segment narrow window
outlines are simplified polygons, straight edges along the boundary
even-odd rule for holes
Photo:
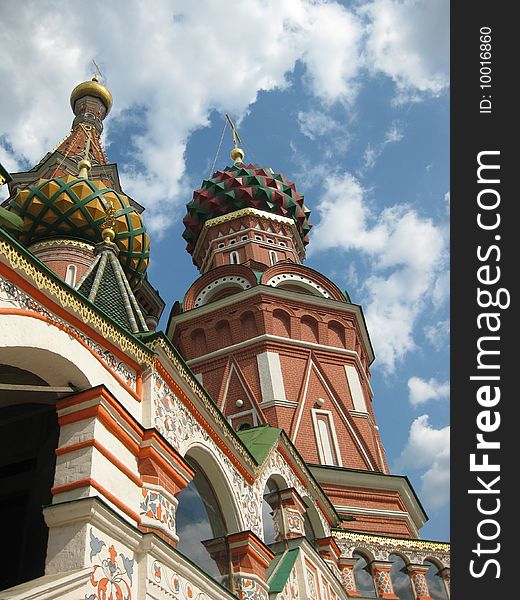
[[[330,465],[341,466],[334,428],[332,421],[332,415],[328,412],[315,411],[314,414],[316,434],[318,445],[318,451],[322,464]]]
[[[277,255],[275,251],[269,251],[270,264],[273,265],[275,265],[276,264],[278,260]]]
[[[230,254],[230,264],[239,264],[240,260],[239,259],[239,255],[237,251],[232,251]]]
[[[76,276],[77,270],[76,266],[71,264],[72,265],[68,265],[66,270],[65,281],[69,286],[74,287],[76,282]]]

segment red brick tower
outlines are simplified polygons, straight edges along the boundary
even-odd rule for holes
[[[302,265],[310,228],[309,213],[295,187],[281,174],[243,162],[243,153],[237,147],[232,153],[234,165],[216,173],[195,192],[184,221],[187,249],[202,275],[191,285],[182,303],[174,305],[167,333],[235,429],[265,425],[284,429],[341,513],[356,518],[354,530],[414,537],[426,518],[405,478],[390,476],[372,407],[373,393],[370,384],[370,368],[374,355],[361,307],[352,303],[346,293],[317,271]]]

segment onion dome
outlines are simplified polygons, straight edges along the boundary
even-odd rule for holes
[[[68,175],[61,178],[41,179],[21,191],[9,202],[9,209],[23,219],[23,229],[19,237],[20,241],[27,245],[43,239],[60,238],[78,239],[96,244],[102,241],[103,224],[111,205],[115,210],[116,243],[119,250],[119,260],[130,283],[135,284],[142,278],[147,268],[149,257],[149,237],[143,224],[141,216],[131,204],[127,196],[108,187],[100,180],[91,180],[85,177]]]
[[[70,102],[72,110],[75,111],[75,107],[76,101],[84,97],[89,96],[100,99],[106,108],[106,117],[112,106],[113,100],[111,92],[104,86],[100,83],[95,75],[91,80],[80,83],[71,91]]]
[[[193,192],[193,198],[187,205],[187,214],[183,220],[185,227],[183,237],[188,242],[187,249],[190,255],[193,251],[199,234],[205,222],[210,219],[245,208],[254,208],[293,219],[304,245],[308,243],[308,233],[312,226],[309,221],[310,210],[303,204],[304,198],[297,193],[294,183],[287,180],[283,174],[274,172],[270,169],[251,164],[245,165],[237,161],[234,165],[223,170],[215,172],[209,180],[204,180],[202,187]]]

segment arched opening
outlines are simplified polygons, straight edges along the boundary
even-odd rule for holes
[[[274,479],[270,478],[267,482],[264,490],[262,504],[262,514],[264,534],[264,543],[267,545],[274,543],[279,533],[275,518],[276,517],[275,512],[266,498],[278,494],[280,489]]]
[[[228,572],[227,561],[214,555],[207,550],[203,542],[211,539],[220,538],[224,540],[227,533],[227,528],[217,497],[208,477],[200,465],[191,457],[185,458],[195,472],[195,476],[188,486],[177,495],[179,502],[176,514],[176,525],[178,538],[177,549],[191,560],[205,572],[216,580],[225,584]]]
[[[345,329],[339,322],[335,321],[328,322],[328,345],[335,347],[345,348]]]
[[[441,567],[432,560],[428,559],[424,561],[424,565],[429,565],[429,569],[426,574],[426,578],[430,595],[433,600],[448,600],[448,597],[445,585],[443,580],[439,573]]]
[[[395,554],[391,554],[389,559],[392,563],[390,574],[394,591],[400,600],[415,600],[412,583],[406,569],[406,563],[400,555]]]
[[[0,589],[5,589],[44,575],[48,536],[48,530],[43,517],[42,507],[52,502],[51,490],[54,479],[56,459],[55,450],[58,444],[59,428],[54,404],[56,393],[29,391],[49,384],[34,373],[8,365],[0,365],[0,507],[4,515],[3,536],[9,545],[0,570]]]
[[[283,337],[291,337],[290,315],[284,311],[279,309],[273,311],[273,334]]]
[[[304,315],[301,320],[301,334],[302,340],[315,343],[318,343],[318,322],[312,316]]]
[[[306,538],[312,543],[318,538],[326,537],[326,532],[317,510],[311,499],[308,497],[303,497],[303,501],[307,508],[304,514],[304,529]]]
[[[232,251],[230,254],[230,264],[240,264],[240,259],[239,252],[237,251]]]
[[[258,330],[254,314],[250,311],[249,311],[241,315],[240,319],[241,329],[241,334],[244,339],[250,339],[256,337],[258,334]]]
[[[303,516],[304,529],[305,537],[313,546],[316,538],[316,534],[310,517],[308,513],[309,512],[305,512]]]
[[[230,326],[228,321],[224,320],[220,321],[216,324],[216,331],[219,348],[225,347],[231,345],[231,331]]]
[[[206,338],[204,330],[200,329],[194,330],[191,334],[191,339],[194,352],[195,356],[200,356],[207,353],[207,347]]]
[[[375,598],[376,594],[373,579],[369,571],[368,566],[370,562],[368,558],[360,552],[356,551],[351,555],[357,559],[353,571],[357,590],[361,596],[369,598]]]
[[[74,287],[76,283],[77,272],[77,268],[76,265],[71,264],[67,266],[65,277],[65,281],[69,286]]]

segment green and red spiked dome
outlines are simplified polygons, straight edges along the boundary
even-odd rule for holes
[[[239,163],[215,172],[210,179],[204,180],[202,186],[193,193],[193,198],[187,205],[187,213],[183,220],[185,227],[183,236],[187,243],[187,251],[191,254],[195,247],[199,234],[207,220],[247,208],[254,208],[293,219],[304,245],[308,243],[308,234],[312,226],[309,221],[310,212],[304,204],[304,197],[297,193],[294,183],[287,180],[283,174],[274,172],[269,168],[262,168],[256,165]]]

